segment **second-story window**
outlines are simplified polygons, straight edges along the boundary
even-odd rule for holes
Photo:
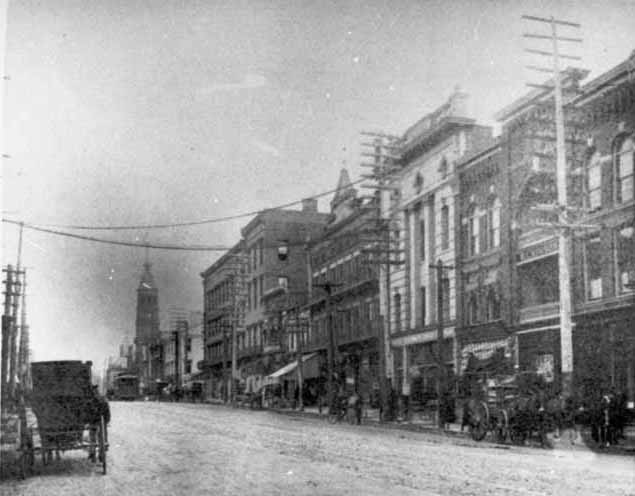
[[[476,214],[476,207],[473,203],[468,210],[468,217],[467,234],[468,238],[467,242],[468,256],[472,256],[478,254],[478,220]]]
[[[427,308],[426,295],[426,288],[427,287],[423,286],[420,289],[420,295],[421,301],[420,305],[421,311],[421,325],[425,327],[426,321]]]
[[[441,281],[442,301],[442,313],[443,321],[445,322],[449,321],[450,317],[450,281],[448,277],[444,275]]]
[[[441,209],[441,249],[444,250],[449,248],[449,239],[450,223],[449,206],[445,204]]]
[[[401,332],[401,296],[399,293],[395,293],[393,299],[394,297],[394,314],[395,332]]]
[[[591,157],[587,165],[586,178],[587,198],[586,200],[587,206],[592,212],[600,208],[601,208],[602,192],[601,188],[602,184],[601,177],[601,163],[599,153],[595,152]]]
[[[264,241],[265,240],[261,239],[258,242],[258,253],[259,265],[263,265],[264,263]]]
[[[419,242],[420,248],[420,254],[421,260],[425,260],[426,256],[426,229],[425,220],[422,218],[420,222],[420,238]]]
[[[499,198],[491,198],[488,205],[487,217],[488,237],[488,248],[490,249],[497,248],[500,244],[500,218],[501,204]]]
[[[632,137],[627,137],[618,142],[615,152],[614,161],[615,187],[615,197],[617,203],[625,203],[634,200],[634,178],[635,156],[635,141]]]
[[[632,226],[624,226],[616,232],[615,249],[615,254],[618,292],[623,293],[635,290],[635,228]]]
[[[586,293],[587,299],[596,299],[602,297],[602,249],[599,235],[587,240],[585,246],[585,271]]]
[[[284,243],[286,244],[281,244],[278,248],[278,260],[281,261],[286,261],[288,258],[288,244]]]
[[[466,314],[468,324],[472,325],[478,322],[478,300],[476,291],[471,291],[468,295]]]
[[[498,293],[494,287],[490,287],[487,291],[487,304],[486,308],[487,312],[487,320],[492,321],[497,320],[501,318],[501,308],[500,299]]]
[[[288,277],[284,276],[279,276],[278,279],[278,286],[284,289],[288,289]]]

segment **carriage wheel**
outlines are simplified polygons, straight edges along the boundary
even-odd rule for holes
[[[508,414],[506,410],[502,410],[499,415],[496,433],[496,439],[498,443],[503,444],[507,439],[509,432],[509,425]]]
[[[107,458],[106,454],[107,446],[107,428],[105,420],[103,416],[100,419],[100,424],[98,436],[100,438],[98,439],[99,447],[98,459],[102,464],[103,474],[105,475],[107,472]]]
[[[479,421],[471,425],[470,432],[472,439],[476,441],[482,441],[485,437],[487,433],[487,429],[483,419],[479,419]]]

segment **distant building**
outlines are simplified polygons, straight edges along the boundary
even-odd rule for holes
[[[158,291],[151,270],[151,264],[146,260],[137,291],[137,308],[134,345],[135,343],[135,369],[140,381],[140,386],[142,390],[149,388],[154,381],[160,374],[160,367],[156,360],[152,360],[151,348],[160,340]]]
[[[196,364],[205,383],[204,394],[207,399],[217,399],[224,398],[227,390],[227,383],[230,379],[232,334],[233,326],[239,323],[236,317],[244,315],[242,311],[238,314],[239,306],[244,306],[244,300],[237,283],[242,270],[246,272],[243,262],[242,242],[239,242],[201,274],[203,287],[204,299],[203,332],[203,358]]]

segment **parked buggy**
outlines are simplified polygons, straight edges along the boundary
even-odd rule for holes
[[[560,407],[558,398],[549,396],[546,385],[536,373],[520,373],[514,375],[489,377],[484,375],[476,381],[481,386],[474,389],[475,393],[466,401],[464,408],[463,425],[469,426],[472,438],[477,441],[484,439],[488,432],[493,433],[497,442],[503,443],[509,438],[513,444],[523,444],[525,440],[533,436],[537,437],[542,445],[547,444],[546,433],[555,426]]]
[[[43,464],[51,462],[54,452],[58,459],[63,451],[76,450],[87,450],[90,461],[100,464],[104,475],[107,470],[107,452],[108,448],[107,425],[110,419],[109,407],[105,399],[100,396],[91,382],[91,362],[71,361],[32,362],[32,377],[33,389],[31,399],[31,406],[36,417],[40,439],[40,446],[34,446],[31,431],[23,439],[23,459],[32,464],[36,454],[41,452]]]

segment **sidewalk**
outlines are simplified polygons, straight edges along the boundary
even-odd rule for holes
[[[618,445],[607,447],[600,447],[591,441],[586,429],[583,434],[577,432],[572,444],[570,431],[564,431],[558,439],[551,433],[547,435],[553,449],[571,451],[590,451],[598,453],[629,455],[635,455],[635,425],[627,427],[625,434],[627,439],[620,441]],[[469,430],[461,431],[461,426],[457,423],[449,424],[448,428],[441,430],[431,418],[417,417],[409,420],[379,421],[379,411],[375,409],[369,409],[364,412],[362,419],[362,425],[370,425],[387,429],[396,429],[414,432],[427,432],[468,439],[470,435]],[[324,408],[321,415],[317,407],[307,407],[302,411],[295,409],[269,409],[282,415],[304,416],[318,418],[326,418],[328,411]],[[539,446],[538,442],[525,444],[526,447]],[[488,435],[487,441],[495,443]],[[510,446],[510,444],[504,444],[501,446]]]

